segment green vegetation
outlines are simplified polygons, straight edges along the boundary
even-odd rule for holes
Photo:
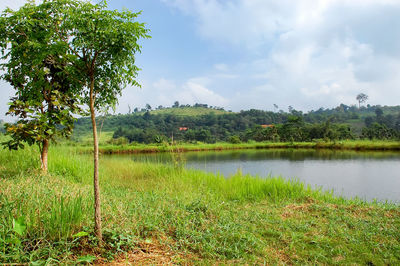
[[[78,114],[80,110],[77,100],[80,96],[77,92],[77,82],[67,74],[69,70],[68,61],[68,46],[61,43],[58,38],[68,38],[62,33],[57,31],[53,26],[55,21],[62,21],[62,13],[53,13],[52,6],[48,4],[38,5],[28,3],[16,11],[7,8],[0,17],[0,53],[1,67],[4,71],[0,77],[9,83],[15,91],[15,96],[11,98],[7,115],[18,117],[17,124],[6,124],[6,131],[11,137],[5,145],[10,149],[16,149],[23,148],[25,144],[37,144],[41,151],[40,157],[42,170],[47,172],[47,157],[49,142],[59,136],[67,137],[71,135],[75,119],[72,114]]]
[[[103,130],[114,133],[115,143],[137,142],[142,143],[184,142],[188,143],[203,142],[209,143],[222,142],[238,143],[252,141],[295,142],[328,141],[367,139],[372,140],[400,140],[400,107],[389,107],[371,106],[359,108],[352,106],[341,105],[333,109],[321,109],[304,113],[292,109],[291,113],[279,112],[280,113],[258,110],[250,110],[237,113],[228,112],[219,113],[214,109],[196,104],[192,107],[188,106],[181,107],[165,108],[155,111],[145,111],[124,115],[109,115],[100,118]],[[90,119],[81,117],[75,124],[75,138],[86,134],[90,129]],[[204,111],[209,110],[206,114],[198,114],[199,107]],[[194,115],[189,115],[191,110]]]
[[[126,158],[101,157],[100,179],[101,177],[104,233],[104,246],[98,249],[91,217],[93,207],[92,192],[92,167],[90,156],[80,155],[74,147],[53,146],[50,150],[49,175],[40,174],[36,151],[28,147],[24,152],[4,150],[0,152],[0,263],[46,262],[51,263],[67,263],[91,261],[103,262],[107,261],[161,263],[171,262],[176,263],[226,263],[349,264],[397,264],[400,260],[400,209],[398,205],[378,203],[366,203],[356,199],[346,200],[306,186],[301,183],[277,178],[264,179],[243,175],[239,172],[228,178],[218,175],[183,169],[179,162],[175,167],[145,163],[135,163]]]
[[[252,110],[235,113],[205,104],[181,105],[176,101],[171,108],[158,107],[154,112],[148,103],[140,112],[136,107],[133,114],[100,117],[100,131],[106,131],[98,137],[96,112],[107,113],[108,107],[114,107],[125,85],[140,86],[136,80],[139,69],[135,64],[135,55],[141,51],[140,40],[149,36],[144,24],[136,21],[138,14],[127,10],[108,10],[106,0],[93,5],[90,1],[69,0],[35,2],[30,1],[17,11],[7,9],[0,18],[0,48],[5,72],[0,76],[17,90],[7,113],[19,118],[16,124],[6,124],[7,137],[0,135],[0,141],[14,151],[0,150],[0,263],[13,264],[31,263],[35,265],[105,262],[162,263],[186,264],[196,262],[207,264],[319,264],[351,263],[368,264],[398,264],[400,260],[400,206],[391,203],[365,202],[358,199],[345,199],[299,182],[278,177],[263,178],[244,175],[240,171],[229,177],[185,169],[180,152],[190,150],[270,148],[390,149],[399,151],[400,125],[399,107],[360,106],[368,97],[363,94],[358,95],[359,107],[341,105],[334,109],[312,111],[304,114],[289,107],[289,113]],[[174,162],[170,165],[133,162],[126,158],[99,158],[99,138],[103,153],[170,151]],[[49,147],[50,141],[71,135],[74,117],[84,105],[88,110],[91,118],[81,118],[75,124],[79,141]],[[93,135],[93,150],[86,145],[88,131]],[[387,142],[351,141],[356,139],[392,140]],[[47,167],[47,152],[52,158]],[[89,158],[88,151],[93,152],[93,161]],[[100,199],[100,181],[103,195]],[[94,208],[94,219],[90,219]]]

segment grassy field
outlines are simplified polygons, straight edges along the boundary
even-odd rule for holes
[[[0,150],[0,263],[44,263],[105,262],[110,261],[122,263],[231,264],[275,264],[279,263],[292,264],[400,264],[400,206],[391,204],[367,203],[355,199],[349,200],[337,198],[326,192],[314,190],[299,182],[286,181],[280,177],[265,179],[237,174],[228,178],[198,171],[186,170],[179,164],[172,166],[143,163],[134,163],[128,159],[105,157],[101,159],[101,178],[103,223],[105,230],[105,247],[98,248],[92,230],[92,169],[90,156],[78,153],[79,149],[72,147],[59,146],[51,148],[49,160],[50,173],[42,176],[38,171],[37,151],[33,148],[15,152]]]

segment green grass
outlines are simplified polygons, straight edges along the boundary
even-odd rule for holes
[[[87,258],[88,254],[112,261],[117,253],[132,259],[131,255],[140,253],[147,247],[158,248],[162,255],[174,263],[231,264],[367,264],[398,264],[400,260],[400,207],[394,204],[368,203],[356,199],[350,200],[335,197],[329,193],[313,189],[299,182],[276,178],[263,179],[238,173],[228,178],[220,175],[185,169],[179,164],[172,166],[147,163],[134,163],[128,158],[102,157],[100,164],[103,222],[106,243],[104,249],[97,249],[92,230],[92,160],[89,155],[82,155],[78,147],[53,146],[50,151],[49,162],[50,174],[42,175],[36,170],[39,166],[34,148],[16,152],[0,151],[0,263],[24,263],[28,262],[71,263]]]
[[[93,136],[91,132],[85,132],[87,133],[82,133],[77,135],[73,135],[71,139],[67,140],[63,139],[59,141],[62,143],[68,143],[69,145],[84,146],[92,147],[93,145]],[[102,131],[104,132],[99,132],[98,136],[99,144],[102,145],[107,145],[107,143],[111,140],[114,133],[109,131]]]

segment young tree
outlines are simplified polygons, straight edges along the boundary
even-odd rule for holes
[[[375,113],[377,117],[378,121],[382,119],[383,115],[383,110],[382,109],[378,107],[378,108],[375,109]]]
[[[63,20],[55,24],[55,31],[60,35],[60,40],[69,47],[69,53],[73,56],[70,61],[75,70],[74,75],[84,84],[82,88],[83,102],[89,106],[93,132],[94,165],[95,224],[95,233],[101,244],[102,238],[99,179],[99,155],[96,118],[96,110],[102,107],[114,107],[123,88],[127,85],[140,86],[135,79],[140,69],[135,65],[135,55],[142,50],[138,42],[142,38],[150,38],[144,24],[136,21],[137,16],[141,13],[134,13],[130,11],[107,10],[107,5],[105,0],[96,5],[88,1],[70,0],[55,0],[46,2],[52,3],[63,16]]]
[[[361,103],[362,103],[366,102],[368,99],[368,95],[364,94],[365,93],[361,93],[357,95],[356,100],[357,100],[359,104],[359,109],[361,105]]]
[[[76,100],[77,84],[68,77],[67,52],[68,47],[58,42],[58,37],[52,29],[51,25],[58,19],[57,15],[50,10],[48,5],[37,6],[32,3],[28,3],[16,11],[7,8],[0,19],[0,49],[4,63],[1,64],[1,68],[4,72],[0,77],[12,85],[15,90],[15,96],[11,98],[8,114],[18,117],[17,124],[6,124],[6,132],[12,139],[4,143],[10,149],[24,148],[25,143],[30,145],[37,144],[40,150],[41,167],[43,171],[47,173],[48,165],[47,161],[50,141],[59,136],[67,137],[71,135],[74,121],[72,114],[80,110]]]

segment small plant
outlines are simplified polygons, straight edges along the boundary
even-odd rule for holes
[[[186,160],[182,149],[173,144],[171,146],[170,152],[172,163],[175,169],[183,169],[186,163]]]

